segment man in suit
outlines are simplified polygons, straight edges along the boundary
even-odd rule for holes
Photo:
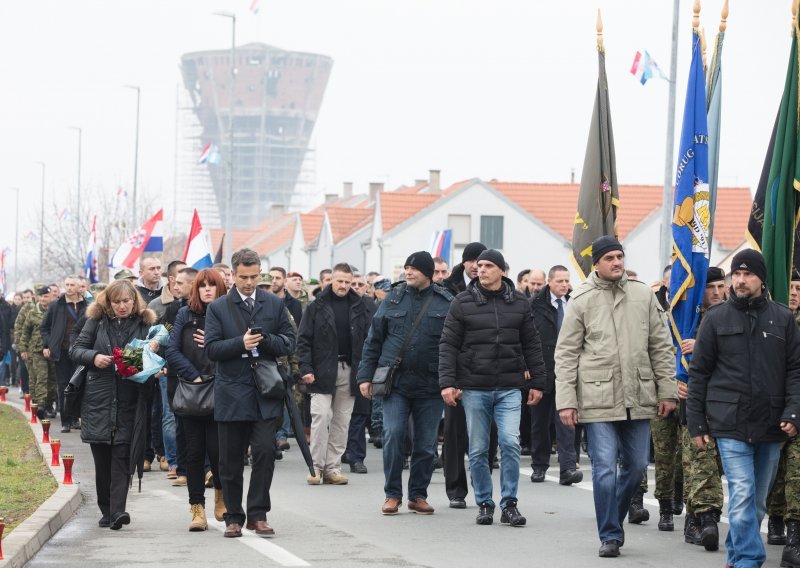
[[[218,362],[215,384],[215,419],[218,423],[220,451],[219,468],[226,508],[224,537],[241,537],[242,524],[260,536],[272,536],[275,532],[267,523],[266,515],[271,507],[269,494],[274,468],[274,438],[282,418],[283,400],[265,398],[256,389],[251,364],[252,359],[273,359],[294,352],[296,338],[282,299],[257,288],[261,270],[260,258],[256,252],[249,249],[241,249],[232,256],[234,286],[227,295],[214,301],[207,309],[205,333],[205,349],[210,360]],[[246,516],[242,507],[244,455],[249,444],[251,448],[252,469],[248,493]],[[261,327],[260,334],[252,331]]]

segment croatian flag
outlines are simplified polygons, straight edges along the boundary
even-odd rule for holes
[[[97,247],[96,216],[96,214],[93,219],[92,227],[88,244],[87,245],[87,255],[84,269],[84,273],[87,279],[92,283],[99,283],[98,270]]]
[[[657,64],[654,59],[652,59],[646,50],[643,55],[641,52],[637,51],[631,68],[630,73],[638,78],[641,84],[643,85],[657,74],[659,78],[667,80],[667,78]]]
[[[183,260],[186,264],[198,270],[211,267],[213,263],[212,260],[212,253],[208,234],[202,227],[197,210],[195,209],[193,215],[191,227],[185,251],[184,250]]]
[[[450,229],[440,231],[436,231],[433,236],[430,252],[431,256],[435,257],[439,257],[449,264],[450,264],[450,254],[452,239],[452,230]]]
[[[220,161],[220,154],[218,146],[216,144],[209,142],[203,149],[200,156],[199,160],[199,164],[218,164]]]
[[[159,210],[156,214],[147,221],[130,237],[119,247],[112,257],[109,266],[116,268],[125,267],[131,269],[136,267],[143,252],[163,252],[162,224],[163,220],[163,210]]]
[[[3,248],[0,252],[0,293],[5,294],[6,282],[5,259],[6,252],[7,248]]]

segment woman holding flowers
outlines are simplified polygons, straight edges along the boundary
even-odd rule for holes
[[[114,348],[122,349],[134,339],[146,339],[157,318],[155,312],[149,310],[129,280],[117,280],[110,284],[86,310],[87,321],[70,352],[71,359],[77,364],[84,365],[87,371],[81,408],[81,437],[83,442],[90,444],[95,466],[97,502],[102,514],[99,526],[119,530],[122,526],[130,523],[130,515],[125,511],[129,484],[131,449],[137,405],[140,396],[145,396],[144,390],[151,387],[152,379],[142,384],[119,376],[113,359]]]

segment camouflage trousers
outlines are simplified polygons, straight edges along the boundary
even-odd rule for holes
[[[681,454],[679,412],[677,408],[665,418],[658,417],[651,420],[650,425],[655,457],[655,485],[654,498],[659,499],[671,499],[675,493],[676,484],[680,485],[683,481],[684,476],[680,458]],[[645,471],[640,489],[646,494],[648,488],[648,479]]]
[[[56,400],[56,386],[54,365],[40,353],[31,353],[28,361],[26,364],[29,374],[29,385],[31,400],[41,406],[52,407]]]
[[[722,468],[715,440],[712,438],[704,450],[697,447],[694,443],[686,427],[681,426],[682,444],[683,448],[682,457],[684,473],[684,499],[687,511],[697,514],[714,510],[721,511],[723,506],[723,492],[721,478]]]
[[[800,521],[800,436],[794,436],[788,440],[782,449],[779,465],[774,484],[767,500],[767,511],[769,516],[780,516],[790,520]]]

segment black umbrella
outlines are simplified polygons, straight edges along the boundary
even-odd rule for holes
[[[138,472],[138,491],[141,492],[141,485],[144,468],[144,458],[146,439],[147,416],[149,412],[149,398],[148,393],[153,392],[153,381],[151,377],[146,383],[141,386],[137,400],[136,409],[130,447],[130,457],[129,474],[131,477],[131,487],[134,472]]]
[[[297,445],[301,452],[312,476],[316,476],[316,472],[314,466],[310,450],[304,434],[304,427],[300,411],[292,395],[291,388],[287,388],[284,399],[284,403],[289,415],[296,440]]]

